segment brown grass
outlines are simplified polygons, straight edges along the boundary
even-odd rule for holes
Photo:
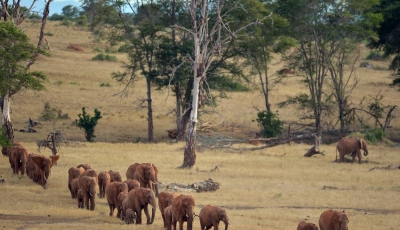
[[[0,215],[0,227],[7,229],[52,229],[80,227],[87,229],[132,229],[114,217],[108,217],[108,207],[104,199],[98,199],[95,211],[78,210],[76,200],[71,199],[67,186],[67,172],[70,167],[82,163],[90,163],[97,171],[112,170],[121,172],[124,180],[127,167],[136,162],[152,162],[160,169],[159,179],[165,183],[189,184],[211,178],[223,185],[217,192],[192,194],[196,200],[198,214],[201,206],[208,204],[222,206],[227,210],[231,223],[230,229],[295,229],[299,221],[306,219],[317,224],[320,213],[327,209],[347,209],[350,215],[350,229],[398,229],[400,210],[398,206],[400,187],[398,180],[398,171],[368,170],[378,165],[372,164],[336,164],[331,162],[335,159],[335,145],[323,145],[326,156],[320,155],[304,159],[303,154],[312,146],[301,144],[285,145],[258,151],[229,152],[221,150],[203,150],[198,152],[196,166],[190,170],[177,170],[183,159],[183,144],[169,144],[166,130],[174,128],[174,116],[168,114],[174,107],[174,100],[172,96],[167,97],[167,90],[153,92],[156,144],[133,144],[139,137],[143,142],[147,136],[146,110],[136,110],[137,103],[145,96],[145,83],[139,80],[127,97],[112,96],[125,87],[110,78],[112,71],[122,70],[119,63],[97,62],[90,60],[96,53],[92,50],[97,47],[104,48],[104,44],[97,43],[88,31],[75,30],[60,26],[58,22],[50,22],[46,29],[55,35],[47,38],[50,43],[52,57],[41,57],[33,69],[45,72],[49,78],[46,91],[39,92],[23,91],[12,100],[12,119],[14,127],[18,129],[26,128],[28,117],[38,121],[46,102],[68,114],[70,119],[45,122],[35,128],[39,133],[15,133],[15,138],[28,148],[29,152],[38,152],[34,141],[46,138],[48,132],[60,129],[71,142],[69,146],[62,146],[60,152],[61,158],[53,169],[46,190],[25,177],[13,176],[7,158],[0,157],[0,175],[6,182],[0,185],[2,196]],[[222,115],[201,115],[201,123],[209,122],[215,124],[225,121],[214,129],[245,136],[254,137],[256,112],[253,107],[263,108],[263,101],[260,93],[255,91],[248,93],[230,93],[228,99],[220,101],[215,109]],[[380,90],[385,96],[384,103],[399,105],[399,91],[387,86],[391,81],[389,71],[379,71],[358,67],[357,72],[360,81],[351,99],[356,105],[363,96],[374,95]],[[97,143],[85,143],[83,132],[72,124],[84,105],[91,114],[96,107],[101,111],[103,117],[96,128]],[[386,166],[390,163],[400,164],[398,149],[381,146],[371,146],[369,160],[381,163],[377,166]],[[293,77],[286,80],[272,93],[273,108],[288,95],[294,95],[305,90],[300,84],[300,78]],[[280,116],[286,121],[297,121],[296,108],[279,109]],[[162,220],[158,209],[155,223],[151,226],[134,226],[135,229],[162,229]],[[70,52],[65,49],[70,43],[79,44],[85,49],[84,53]],[[27,31],[32,39],[37,38],[37,26]],[[202,172],[213,168],[218,164],[220,172]],[[119,60],[126,60],[126,54],[115,54]],[[111,87],[100,87],[100,83],[110,83]],[[400,127],[398,118],[391,125]],[[41,152],[49,156],[51,152],[47,149]],[[199,223],[197,218],[194,225],[197,230]],[[272,68],[281,69],[279,64]],[[333,187],[338,189],[323,189]]]

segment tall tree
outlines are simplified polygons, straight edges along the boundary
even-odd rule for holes
[[[43,12],[42,23],[40,29],[38,42],[36,47],[30,44],[27,36],[19,29],[15,26],[22,26],[22,23],[33,8],[36,1],[33,1],[30,8],[26,11],[21,11],[20,1],[14,1],[10,3],[6,0],[0,0],[1,8],[0,17],[4,22],[0,23],[2,27],[0,38],[0,73],[1,77],[0,84],[0,108],[2,112],[2,126],[5,130],[5,134],[8,140],[12,143],[14,139],[14,135],[12,125],[10,113],[10,98],[21,90],[26,89],[40,90],[44,88],[43,83],[46,78],[42,73],[34,71],[30,71],[30,66],[34,64],[37,57],[41,54],[46,54],[43,49],[42,45],[44,38],[44,31],[49,11],[51,0],[46,2]],[[3,145],[2,152],[6,156],[6,149]]]
[[[228,8],[228,10],[224,9],[225,1],[221,1],[211,2],[207,0],[193,0],[186,2],[191,20],[191,28],[189,29],[177,25],[175,28],[187,31],[191,33],[194,47],[194,51],[192,55],[189,59],[193,70],[193,88],[190,119],[187,135],[183,162],[180,168],[192,168],[196,161],[196,130],[198,114],[198,110],[204,103],[206,96],[203,86],[207,79],[207,73],[215,56],[221,53],[222,47],[232,39],[236,38],[238,34],[252,24],[257,24],[261,23],[258,19],[254,22],[249,24],[232,32],[230,25],[225,22],[225,17],[230,16],[230,12],[237,9],[236,7]],[[215,13],[211,14],[213,8]]]
[[[400,75],[400,13],[400,1],[396,0],[382,0],[376,8],[376,13],[380,13],[383,17],[382,21],[379,28],[377,28],[377,32],[379,36],[378,39],[372,39],[370,43],[370,47],[375,48],[383,49],[386,56],[394,55],[390,68],[398,73]],[[400,86],[400,77],[393,80],[393,84]]]
[[[357,58],[357,46],[362,39],[369,35],[368,26],[365,19],[367,12],[376,2],[367,0],[365,1],[348,1],[296,0],[291,1],[278,1],[278,13],[289,19],[292,26],[292,30],[293,37],[297,39],[298,43],[297,47],[285,57],[291,67],[296,69],[297,73],[302,76],[308,90],[307,94],[302,94],[290,98],[280,105],[291,104],[299,104],[302,108],[311,112],[311,116],[305,116],[314,120],[317,137],[321,139],[323,129],[322,124],[323,114],[329,112],[333,104],[332,95],[334,97],[339,109],[341,124],[341,128],[344,129],[343,122],[344,101],[348,96],[356,83],[354,72],[354,65]],[[332,89],[326,84],[328,80],[331,80]],[[317,152],[319,147],[317,142],[315,149]],[[346,76],[346,71],[351,72]]]

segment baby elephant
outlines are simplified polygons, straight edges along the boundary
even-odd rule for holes
[[[127,209],[125,213],[125,217],[124,219],[125,223],[129,225],[130,224],[134,224],[134,220],[136,217],[135,212],[130,208],[128,209]]]
[[[348,218],[348,214],[346,210],[341,211],[331,210],[327,210],[322,213],[319,220],[319,224],[320,230],[348,230],[348,224],[349,220]]]
[[[201,229],[201,230],[210,229],[213,225],[214,229],[214,230],[218,230],[220,220],[221,222],[222,220],[225,224],[225,230],[227,230],[228,229],[229,221],[225,210],[219,207],[214,207],[210,205],[205,205],[201,210],[199,214]]]
[[[313,223],[308,223],[304,221],[301,221],[298,225],[297,230],[319,230],[317,226]]]

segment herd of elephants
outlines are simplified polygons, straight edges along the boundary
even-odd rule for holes
[[[226,211],[219,207],[207,205],[202,208],[198,215],[194,214],[195,202],[194,197],[190,195],[171,193],[165,191],[158,193],[158,169],[153,163],[136,163],[129,166],[126,172],[126,180],[122,182],[121,173],[110,170],[97,173],[89,164],[81,164],[68,170],[68,186],[72,198],[77,199],[78,208],[95,209],[96,197],[106,198],[110,209],[109,215],[113,216],[114,210],[117,209],[117,217],[129,224],[142,224],[142,209],[147,217],[147,224],[152,224],[154,220],[157,206],[156,197],[158,197],[158,204],[164,224],[164,228],[169,230],[176,229],[177,222],[179,222],[179,229],[183,230],[184,221],[188,230],[192,229],[195,215],[199,217],[201,230],[213,228],[218,229],[220,221],[224,223],[227,230],[229,225],[229,220]],[[28,154],[28,150],[17,142],[8,150],[9,161],[14,174],[25,174],[35,182],[46,188],[51,168],[59,159],[58,155],[48,157],[32,153]],[[346,210],[327,210],[322,213],[319,220],[319,229],[314,223],[300,222],[296,230],[348,230],[348,214]],[[361,150],[364,150],[364,156],[368,155],[367,143],[362,139],[354,138],[342,138],[336,146],[340,156],[340,162],[343,162],[345,154],[351,154],[354,163],[356,155],[361,164]],[[148,209],[149,204],[152,209],[151,218]]]

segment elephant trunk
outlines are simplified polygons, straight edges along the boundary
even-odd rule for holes
[[[225,223],[225,230],[228,230],[228,227],[229,223]]]
[[[364,151],[363,155],[366,156],[368,155],[368,150],[364,150]]]
[[[188,230],[192,230],[193,223],[194,219],[194,214],[192,213],[188,213],[187,216],[187,228]]]
[[[156,207],[154,205],[152,208],[152,214],[150,224],[153,224],[155,216],[156,211]]]

